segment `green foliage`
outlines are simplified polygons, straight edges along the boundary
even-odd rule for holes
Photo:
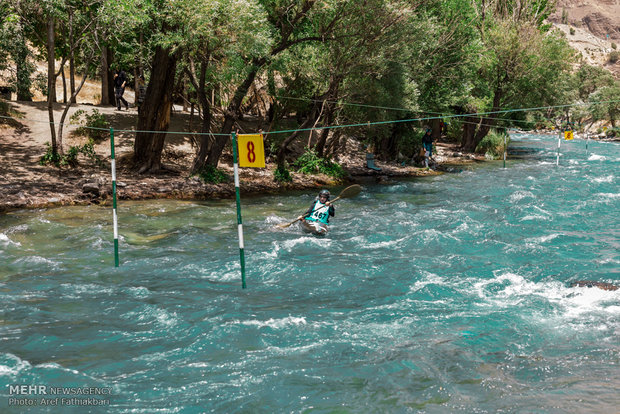
[[[222,171],[211,165],[205,165],[196,175],[202,179],[206,183],[210,183],[215,184],[222,183],[228,181],[228,176]]]
[[[76,129],[76,134],[87,137],[95,142],[100,142],[109,137],[110,135],[110,123],[106,120],[105,116],[96,109],[91,112],[93,113],[88,113],[84,110],[78,110],[71,116],[70,121],[71,124],[83,125]]]
[[[446,136],[447,140],[458,143],[460,143],[462,138],[463,132],[463,122],[458,119],[459,118],[450,119],[447,123],[447,129]]]
[[[616,127],[614,128],[610,128],[605,131],[605,135],[610,138],[613,137],[620,137],[620,128]]]
[[[282,182],[280,183],[288,182],[292,182],[292,178],[289,171],[285,166],[282,166],[277,168],[274,172],[274,180],[277,182]]]
[[[476,148],[476,152],[479,153],[485,154],[486,157],[490,158],[495,159],[499,158],[503,156],[504,148],[504,140],[506,137],[506,143],[508,144],[510,140],[509,136],[504,132],[500,132],[493,130],[480,142]]]
[[[78,160],[78,156],[82,154],[94,161],[100,166],[104,165],[101,159],[95,152],[92,140],[90,140],[82,146],[70,146],[69,150],[64,154],[59,154],[58,152],[54,152],[50,143],[46,142],[46,152],[41,158],[39,162],[42,165],[46,165],[51,164],[57,167],[63,167],[67,166],[72,167],[76,167],[79,165]]]
[[[411,130],[401,136],[397,144],[398,153],[402,154],[405,158],[410,159],[414,157],[418,152],[422,145],[422,141],[421,134],[416,131]]]
[[[574,35],[575,33],[575,29],[572,27],[569,29],[570,35]]]
[[[618,51],[611,51],[609,55],[609,62],[613,64],[614,64],[620,60],[620,52]]]
[[[613,42],[611,44],[611,48],[615,50],[617,49],[617,44]]]
[[[568,11],[565,9],[563,9],[562,12],[561,20],[562,24],[568,24]]]
[[[338,163],[334,162],[328,158],[323,158],[319,157],[314,149],[307,149],[306,152],[299,157],[294,164],[298,170],[298,172],[305,174],[313,174],[322,173],[338,179],[344,178],[347,174],[344,170]]]

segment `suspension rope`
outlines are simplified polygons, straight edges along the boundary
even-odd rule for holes
[[[426,121],[438,119],[447,119],[473,117],[480,117],[484,115],[500,114],[564,108],[596,104],[613,103],[619,103],[620,100],[611,100],[607,101],[603,101],[585,102],[561,105],[521,108],[503,110],[472,113],[422,117],[400,120],[391,120],[339,125],[323,126],[308,128],[263,132],[263,135],[270,135],[318,130],[348,128],[403,123],[408,123]],[[187,134],[200,135],[223,136],[230,136],[230,134],[220,133],[203,133],[184,131],[162,131],[140,130],[130,129],[132,130],[115,130],[116,132],[143,133],[154,133],[177,134],[182,135]],[[105,128],[91,127],[85,126],[81,128],[96,130],[108,131],[109,129]],[[55,125],[62,124],[48,121],[30,120],[30,122],[34,122],[45,123]],[[16,119],[13,117],[0,115],[0,119]],[[354,105],[362,105],[360,104],[351,104]]]

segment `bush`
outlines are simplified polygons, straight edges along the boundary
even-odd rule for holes
[[[609,55],[609,62],[615,64],[620,58],[620,52],[618,51],[612,51]]]
[[[110,134],[109,130],[110,126],[104,115],[100,113],[96,108],[90,114],[85,112],[84,110],[78,110],[70,117],[70,123],[72,124],[83,125],[77,129],[76,134],[90,138],[95,142],[100,142],[107,138]]]
[[[399,138],[397,145],[397,149],[398,153],[402,154],[406,159],[410,159],[414,157],[417,153],[422,145],[421,136],[419,132],[415,131],[409,131]]]
[[[461,142],[463,134],[463,122],[457,119],[451,119],[447,124],[446,139],[452,142],[459,143]]]
[[[283,167],[278,167],[274,172],[274,180],[277,182],[291,182],[292,178],[289,171],[286,167],[282,166]]]
[[[206,183],[218,184],[219,183],[225,182],[228,180],[228,176],[222,171],[211,165],[205,165],[196,175],[202,179]]]
[[[611,44],[611,48],[615,50],[617,49],[617,44],[612,42]]]
[[[347,174],[340,165],[332,161],[328,158],[320,158],[314,149],[308,149],[305,153],[300,156],[294,164],[298,170],[296,171],[306,174],[313,174],[322,173],[338,179],[344,178]]]
[[[499,132],[494,130],[489,133],[478,145],[475,152],[482,153],[486,156],[490,158],[495,159],[503,157],[504,147],[504,138],[506,135],[506,143],[508,144],[510,140],[505,132]]]
[[[101,159],[95,152],[92,140],[91,140],[82,146],[70,146],[69,150],[64,154],[54,153],[51,144],[46,141],[46,152],[41,158],[39,162],[42,165],[52,164],[58,167],[68,166],[71,167],[75,167],[79,164],[78,159],[79,154],[82,154],[94,161],[100,166],[104,165]]]
[[[610,138],[612,137],[616,137],[620,136],[620,128],[616,127],[617,128],[610,128],[605,131],[605,133],[606,137]]]
[[[575,33],[575,29],[572,27],[569,29],[570,35],[574,35]]]

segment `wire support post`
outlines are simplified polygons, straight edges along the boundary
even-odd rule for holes
[[[112,184],[113,206],[113,223],[114,245],[114,257],[115,267],[119,267],[119,254],[118,231],[117,204],[116,167],[115,163],[114,140],[114,129],[110,127],[111,163]]]
[[[246,288],[245,268],[244,245],[243,230],[241,210],[240,196],[239,173],[238,157],[237,138],[236,133],[232,132],[232,141],[234,176],[236,199],[237,217],[238,235],[239,241],[240,261],[242,284],[242,289]]]

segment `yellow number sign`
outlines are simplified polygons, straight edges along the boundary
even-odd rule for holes
[[[265,162],[263,138],[262,134],[239,134],[238,139],[239,167],[265,168]]]
[[[564,132],[564,136],[565,140],[573,140],[574,136],[573,137],[573,132],[572,130],[568,130]]]

